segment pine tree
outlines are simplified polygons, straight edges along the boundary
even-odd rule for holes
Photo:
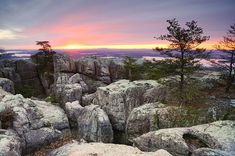
[[[174,63],[176,64],[175,68],[176,72],[177,73],[175,74],[180,76],[179,85],[180,97],[182,103],[183,101],[183,94],[185,86],[185,78],[190,76],[192,74],[197,70],[198,70],[200,66],[199,63],[200,59],[205,58],[209,55],[209,54],[205,52],[205,49],[199,49],[198,46],[202,43],[208,40],[209,40],[209,36],[203,36],[203,29],[197,25],[197,22],[193,20],[190,22],[186,22],[186,28],[182,28],[176,19],[171,19],[173,20],[167,20],[167,21],[169,25],[167,28],[168,32],[166,35],[162,35],[159,37],[155,37],[156,39],[163,40],[170,42],[169,48],[165,49],[156,47],[156,51],[160,51],[161,54],[173,59]]]

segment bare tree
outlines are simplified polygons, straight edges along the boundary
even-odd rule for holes
[[[230,89],[233,81],[234,81],[235,77],[235,22],[234,24],[230,26],[230,28],[227,33],[227,36],[224,36],[222,42],[221,40],[217,46],[216,44],[216,48],[222,52],[224,54],[220,56],[227,61],[224,62],[218,63],[213,62],[216,64],[220,67],[221,67],[227,71],[226,78],[226,85],[225,92],[229,92]]]

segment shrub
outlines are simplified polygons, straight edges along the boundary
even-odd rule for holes
[[[16,94],[20,94],[24,96],[26,98],[32,97],[33,96],[37,94],[35,90],[34,90],[32,86],[26,85],[17,85],[16,87],[15,85],[15,90]]]
[[[46,102],[57,103],[56,97],[54,96],[49,96],[45,98],[45,100]]]

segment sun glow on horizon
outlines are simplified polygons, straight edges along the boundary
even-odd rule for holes
[[[68,45],[56,46],[55,45],[54,49],[85,49],[154,49],[155,47],[166,48],[168,47],[168,44],[137,44],[121,45],[88,45],[72,44],[66,44]],[[205,48],[209,50],[214,49],[214,44],[202,44],[202,45],[198,47],[203,48]]]

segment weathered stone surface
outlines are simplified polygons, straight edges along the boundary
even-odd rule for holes
[[[9,94],[11,93],[7,92],[0,87],[0,101],[7,95],[11,95]]]
[[[113,140],[113,135],[112,126],[107,115],[99,106],[95,105],[91,105],[84,107],[80,106],[79,102],[77,101],[70,103],[66,103],[65,108],[66,111],[70,120],[77,123],[78,134],[79,136],[87,141],[98,142],[112,142]]]
[[[112,144],[94,143],[87,143],[83,144],[73,143],[71,144],[67,144],[49,153],[47,156],[76,156],[81,155],[86,156],[90,155],[103,156],[128,156],[134,156],[138,155],[145,156],[172,156],[167,151],[163,150],[159,150],[155,152],[143,152],[134,147],[129,146],[125,145]]]
[[[158,129],[169,128],[174,126],[173,122],[169,116],[171,116],[171,110],[173,110],[176,108],[171,106],[168,107],[160,103],[149,103],[133,109],[128,118],[126,126],[126,133],[129,140],[129,141],[133,141],[133,139],[139,136],[148,132],[153,131]]]
[[[22,151],[21,146],[20,139],[18,138],[17,134],[16,134],[11,130],[6,130],[0,129],[0,155],[3,156],[21,156],[21,149]]]
[[[62,135],[61,130],[69,129],[69,125],[68,120],[62,109],[52,105],[50,106],[45,102],[32,100],[23,98],[21,95],[6,95],[0,103],[0,112],[2,115],[6,111],[11,111],[12,117],[6,122],[11,122],[10,126],[4,128],[10,128],[16,131],[20,138],[22,143],[23,151],[27,153],[45,145],[53,141],[58,138]]]
[[[182,155],[187,155],[194,152],[196,149],[200,148],[205,147],[222,150],[228,152],[234,151],[235,147],[235,121],[225,120],[227,121],[219,121],[208,124],[199,125],[191,127],[185,128],[177,128],[161,129],[157,131],[150,132],[139,137],[134,140],[135,145],[140,149],[144,151],[155,151],[159,149],[164,149],[168,151],[172,154],[181,156]]]
[[[132,110],[136,107],[138,107],[144,104],[144,94],[148,89],[153,88],[159,86],[159,84],[155,81],[151,80],[141,81],[135,81],[131,82],[128,80],[122,80],[115,82],[105,87],[100,87],[98,88],[96,93],[96,97],[93,101],[93,103],[101,106],[101,107],[108,115],[114,128],[117,130],[121,131],[125,131],[125,127],[126,121],[128,117]]]
[[[81,77],[83,81],[86,85],[88,90],[87,89],[87,93],[92,93],[96,92],[98,87],[102,87],[107,86],[106,84],[101,81],[94,79],[91,78],[87,76],[83,75],[81,75]]]
[[[235,152],[227,152],[220,150],[216,149],[204,148],[200,148],[196,150],[195,150],[192,155],[195,156],[234,156],[235,154]]]
[[[41,112],[43,117],[40,120],[46,125],[54,128],[60,130],[68,130],[69,128],[69,122],[66,114],[63,109],[50,103],[43,101],[33,100],[34,103],[36,103],[36,108]]]
[[[146,103],[150,103],[158,101],[162,101],[166,100],[167,94],[168,94],[167,91],[166,87],[160,84],[157,85],[153,87],[155,88],[151,88],[147,90],[146,91],[143,96],[144,98],[144,102]]]
[[[67,55],[59,53],[57,53],[53,55],[54,71],[55,73],[59,72],[74,73],[76,72],[76,69],[74,61]]]
[[[80,84],[76,83],[74,84],[56,84],[54,88],[54,93],[59,102],[63,104],[63,105],[67,102],[72,102],[77,100],[81,101],[82,95],[82,86]]]
[[[37,96],[38,94],[42,94],[44,93],[44,89],[40,80],[36,67],[37,65],[31,62],[31,60],[25,60],[16,59],[18,60],[10,59],[3,59],[5,60],[0,60],[0,73],[1,77],[3,77],[9,79],[14,82],[15,87],[22,87],[25,85],[32,87],[32,88],[35,92],[35,94],[37,90]]]
[[[125,70],[121,62],[123,61],[116,59],[105,58],[87,57],[85,58],[83,58],[76,60],[76,64],[77,70],[78,72],[101,81],[105,83],[110,83],[118,79],[125,78]]]
[[[13,94],[15,93],[14,84],[11,80],[4,78],[0,78],[0,85],[2,88],[4,90]]]
[[[82,106],[86,106],[91,105],[96,96],[96,94],[94,93],[92,94],[86,94],[82,96],[82,103],[81,101]]]

